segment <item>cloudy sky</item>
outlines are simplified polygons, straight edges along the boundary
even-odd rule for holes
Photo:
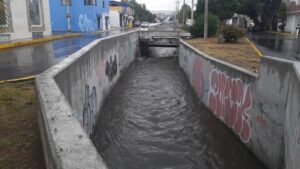
[[[178,0],[135,0],[139,3],[143,3],[146,4],[147,8],[147,9],[154,10],[175,10],[176,5],[176,1]],[[193,0],[186,0],[186,3],[190,5],[192,1]],[[180,0],[180,4],[182,5],[183,1],[184,0]],[[194,0],[196,4],[196,2],[198,0]]]

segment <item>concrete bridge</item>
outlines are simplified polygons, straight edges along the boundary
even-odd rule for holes
[[[192,47],[182,40],[175,40],[176,32],[145,32],[133,31],[126,33],[94,41],[82,49],[38,76],[36,80],[36,90],[39,106],[39,121],[46,164],[48,169],[57,168],[71,169],[76,168],[95,169],[104,169],[108,168],[90,139],[94,133],[96,122],[104,102],[128,66],[141,55],[140,46],[145,45],[164,47],[178,47],[178,61],[180,66],[201,102],[219,119],[219,123],[224,123],[248,149],[252,152],[270,169],[296,169],[300,168],[300,73],[300,63],[265,56],[261,61],[260,72],[256,74],[237,66],[215,59]],[[144,39],[153,39],[148,41],[144,44]],[[172,37],[170,42],[168,37]]]

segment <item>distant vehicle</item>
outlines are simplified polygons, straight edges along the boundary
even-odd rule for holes
[[[141,24],[141,26],[140,30],[143,31],[148,31],[149,29],[149,23],[145,22]]]
[[[141,25],[140,21],[138,20],[134,20],[134,27],[140,27]]]
[[[193,26],[194,25],[194,21],[190,19],[189,18],[186,22],[186,25],[189,26]]]

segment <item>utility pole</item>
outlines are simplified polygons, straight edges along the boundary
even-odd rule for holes
[[[71,18],[70,11],[70,7],[71,3],[70,5],[70,0],[68,0],[66,1],[67,5],[67,11],[66,15],[67,19],[68,30],[70,33],[71,29],[71,25],[70,16]]]
[[[192,6],[191,11],[192,9],[191,14],[191,19],[193,23],[194,17],[194,0],[192,0]]]
[[[185,0],[184,0],[182,8],[183,16],[183,21],[182,22],[184,26],[185,24]]]
[[[207,39],[208,35],[208,0],[205,0],[205,6],[204,21],[204,39]]]

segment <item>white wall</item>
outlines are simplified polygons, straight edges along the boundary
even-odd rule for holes
[[[110,13],[110,26],[113,27],[120,27],[120,16],[118,11],[115,11],[111,10]]]
[[[50,9],[49,0],[41,0],[43,1],[43,5],[44,19],[43,17],[45,26],[44,36],[48,36],[52,34],[51,21],[50,16],[51,18],[50,13]]]
[[[12,23],[13,31],[5,34],[10,34],[11,38],[11,40],[25,39],[32,38],[32,32],[29,32],[29,25],[27,11],[27,0],[10,0],[11,11],[12,19]],[[44,22],[45,27],[45,31],[41,31],[45,37],[51,35],[52,30],[51,32],[50,16],[49,1],[47,0],[40,0],[42,1],[44,17],[42,19]]]
[[[285,30],[287,32],[295,32],[295,28],[296,24],[295,26],[296,22],[296,15],[292,15],[294,14],[290,15],[287,16],[287,20]]]
[[[106,30],[106,24],[105,26],[106,22],[105,18],[106,16],[110,17],[110,14],[108,13],[102,13],[102,20],[103,30]],[[108,30],[109,30],[111,26],[110,24],[111,22],[109,17],[108,24]]]

